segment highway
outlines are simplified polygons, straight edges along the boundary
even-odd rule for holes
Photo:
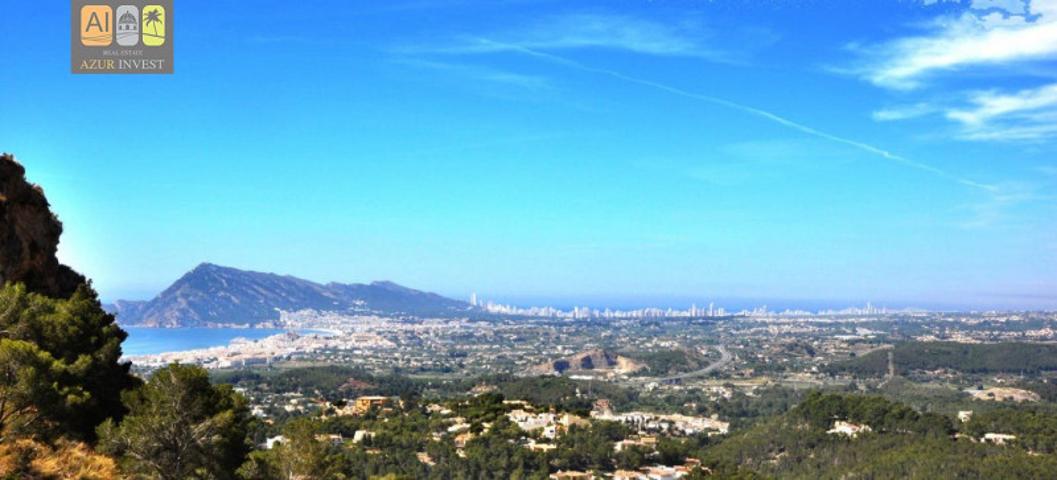
[[[729,352],[724,345],[720,345],[715,348],[720,352],[721,358],[702,369],[694,371],[657,379],[655,381],[666,382],[676,381],[706,375],[727,365],[733,360],[733,356]]]

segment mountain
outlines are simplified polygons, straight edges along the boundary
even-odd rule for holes
[[[467,303],[454,300],[435,294],[412,289],[389,282],[375,282],[368,284],[317,283],[291,276],[241,270],[208,263],[203,263],[184,275],[153,299],[146,302],[117,301],[111,307],[122,324],[164,327],[243,325],[257,326],[266,325],[279,319],[279,310],[292,311],[311,309],[322,311],[427,315],[451,315],[468,312],[473,308]]]
[[[104,304],[103,308],[108,311],[117,316],[121,316],[124,318],[138,317],[145,305],[149,303],[148,301],[136,301],[118,300],[111,304]]]

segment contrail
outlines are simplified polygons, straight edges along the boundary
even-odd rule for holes
[[[501,49],[514,51],[587,72],[599,74],[684,97],[736,110],[763,118],[800,132],[837,143],[848,145],[896,163],[930,173],[963,185],[993,193],[999,191],[996,186],[982,183],[953,174],[931,165],[919,162],[871,145],[825,132],[761,109],[717,97],[695,93],[652,81],[627,75],[611,70],[592,67],[564,57],[543,52],[519,45],[498,42],[487,39],[479,38],[480,42]]]

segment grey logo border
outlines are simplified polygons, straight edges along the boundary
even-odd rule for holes
[[[71,0],[70,23],[70,60],[71,74],[174,74],[174,17],[173,0]],[[118,23],[117,12],[118,8],[126,5],[137,7],[140,13],[139,29],[142,36],[142,15],[145,7],[149,5],[161,5],[165,10],[165,41],[163,45],[154,47],[144,45],[141,38],[132,46],[122,46],[118,44],[116,28]],[[88,5],[105,5],[110,7],[114,13],[111,23],[112,42],[110,46],[102,47],[88,47],[81,44],[80,35],[81,8]],[[136,68],[145,63],[160,68]],[[115,68],[102,68],[109,59]],[[88,68],[82,68],[87,62]]]

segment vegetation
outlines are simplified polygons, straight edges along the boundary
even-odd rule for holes
[[[1057,379],[1053,378],[1046,379],[1041,379],[1034,381],[1023,381],[1018,387],[1034,392],[1040,395],[1041,399],[1047,402],[1057,402]]]
[[[0,478],[18,478],[49,479],[56,478],[86,480],[110,480],[118,477],[118,468],[116,462],[110,457],[93,452],[89,446],[82,442],[59,440],[50,445],[37,441],[23,438],[0,443]]]
[[[591,470],[610,471],[616,467],[615,457],[612,446],[613,442],[621,440],[629,433],[627,429],[621,425],[610,422],[595,422],[589,427],[574,426],[559,439],[557,452],[554,461],[556,467],[565,470],[587,471]]]
[[[1057,345],[1049,344],[1017,343],[973,344],[946,342],[911,342],[897,345],[891,350],[897,374],[905,374],[913,371],[946,369],[969,373],[1036,373],[1057,370]],[[847,373],[861,377],[880,377],[888,372],[888,350],[876,350],[868,354],[830,366],[830,373]]]
[[[211,379],[218,383],[253,386],[266,383],[271,390],[282,392],[299,392],[336,400],[352,395],[387,395],[396,396],[417,395],[425,388],[424,384],[399,375],[376,376],[361,369],[335,365],[286,369],[268,370],[236,370],[215,373]]]
[[[321,430],[319,423],[306,417],[290,421],[283,430],[284,440],[271,450],[263,452],[255,452],[246,464],[241,466],[239,473],[241,477],[249,479],[329,478],[341,478],[339,470],[340,450],[316,437]]]
[[[835,420],[842,420],[858,424],[868,425],[875,431],[883,433],[914,433],[934,436],[938,435],[943,436],[950,435],[954,431],[950,419],[941,415],[929,413],[920,413],[910,407],[875,396],[866,396],[842,394],[825,394],[818,392],[812,392],[796,407],[791,412],[791,417],[803,420],[816,429],[824,430],[830,428]]]
[[[877,397],[840,394],[823,394],[815,392],[808,395],[803,402],[787,414],[772,418],[703,451],[702,457],[706,464],[732,466],[740,473],[752,472],[784,478],[849,478],[1008,478],[1011,472],[1018,472],[1018,478],[1049,478],[1057,464],[1057,459],[1051,455],[1037,456],[1020,447],[1005,447],[954,439],[950,434],[953,430],[953,420],[943,416],[919,413],[904,405]],[[853,438],[825,432],[838,419],[869,425],[874,431]],[[980,434],[986,427],[969,427],[971,434]]]
[[[342,366],[219,372],[212,377],[198,366],[171,365],[155,371],[144,384],[134,379],[118,361],[123,335],[86,285],[69,299],[54,299],[30,293],[19,285],[9,285],[0,290],[0,478],[46,478],[241,479],[500,478],[543,479],[556,470],[609,471],[661,464],[676,465],[693,456],[703,463],[689,478],[786,478],[900,478],[993,477],[1048,478],[1057,470],[1057,383],[1035,374],[1057,368],[1056,346],[1032,344],[900,344],[893,352],[899,372],[950,370],[968,373],[1029,373],[1018,385],[1039,392],[1045,402],[1032,406],[980,405],[967,423],[956,422],[949,414],[974,402],[956,389],[897,378],[863,388],[881,395],[861,395],[854,384],[839,392],[831,390],[800,391],[781,387],[758,388],[750,395],[731,387],[727,398],[714,399],[698,388],[651,394],[610,383],[555,377],[518,377],[506,375],[441,381],[375,374]],[[601,421],[568,425],[554,441],[521,430],[505,416],[513,407],[503,399],[525,400],[543,410],[586,415],[597,398],[607,398],[618,410],[641,409],[719,416],[732,421],[734,433],[724,436],[657,437],[655,446],[632,445],[616,453],[613,442],[636,437],[623,425]],[[244,398],[228,383],[275,393],[300,392],[306,397],[328,399],[340,407],[346,398],[362,395],[400,396],[401,401],[392,412],[374,411],[355,416],[317,416],[279,416],[275,426],[253,421]],[[877,377],[887,372],[887,351],[877,351],[830,367],[832,372]],[[650,355],[646,360],[656,371],[673,372],[695,367],[697,360],[681,350]],[[826,432],[839,420],[871,427],[853,438]],[[1005,446],[979,442],[988,432],[1015,436]],[[428,414],[424,404],[437,401],[453,411],[449,417]],[[254,449],[254,444],[281,433],[273,449]],[[806,344],[790,344],[797,355],[813,355]],[[466,436],[448,430],[456,416]],[[475,384],[489,387],[475,397],[466,394]],[[529,441],[549,444],[546,450],[528,449]]]
[[[233,473],[243,462],[251,447],[247,442],[248,416],[245,400],[228,385],[211,386],[207,373],[199,367],[174,364],[156,371],[145,385],[123,395],[128,414],[120,424],[108,419],[99,429],[101,450],[120,460],[123,470],[148,478],[168,479],[207,478],[216,479],[233,478]]]
[[[21,285],[8,284],[0,288],[0,440],[37,435],[52,439],[62,436],[89,441],[94,439],[94,428],[106,418],[118,418],[124,413],[120,401],[120,392],[135,385],[136,381],[129,373],[129,364],[118,363],[121,355],[120,345],[126,335],[114,322],[114,318],[102,310],[95,293],[84,284],[68,299],[56,299],[29,292]]]
[[[989,432],[1012,434],[1016,436],[1015,444],[1030,451],[1050,454],[1057,453],[1057,414],[1041,411],[1035,408],[1004,408],[986,412],[978,412],[973,415],[970,421],[963,426],[962,431],[974,438],[979,438]]]
[[[488,380],[495,384],[503,395],[509,398],[526,400],[534,404],[554,408],[558,410],[585,413],[589,412],[593,403],[593,398],[607,398],[616,406],[628,405],[638,399],[638,393],[632,390],[604,382],[589,382],[573,380],[565,377],[546,376],[542,377],[526,377],[498,376]]]
[[[682,373],[700,369],[706,367],[711,361],[701,355],[685,349],[675,349],[629,354],[628,355],[646,364],[648,368],[637,373],[641,375],[661,375]]]

